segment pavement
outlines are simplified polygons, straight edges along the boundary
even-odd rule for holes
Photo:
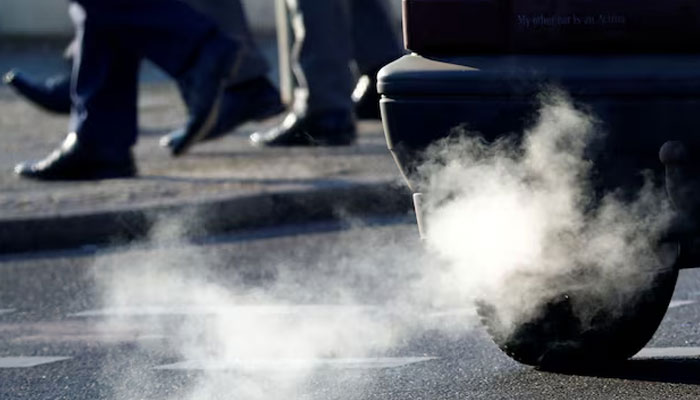
[[[200,235],[289,223],[366,215],[407,213],[411,210],[410,197],[386,146],[380,121],[362,121],[359,125],[359,139],[357,145],[334,148],[254,148],[248,144],[248,134],[276,123],[277,118],[247,125],[219,140],[200,144],[183,157],[175,158],[157,144],[160,136],[185,122],[185,112],[174,85],[148,65],[143,73],[139,104],[141,135],[134,150],[140,174],[138,178],[88,182],[49,183],[18,179],[11,170],[17,162],[43,158],[60,143],[67,132],[68,117],[48,114],[25,102],[7,87],[0,87],[0,189],[0,253],[26,252],[118,242],[145,236],[157,222],[175,215],[189,219],[187,234]],[[41,77],[63,67],[58,55],[60,48],[13,49],[0,48],[0,68],[17,65]]]

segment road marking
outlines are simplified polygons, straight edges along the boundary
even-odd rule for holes
[[[322,368],[341,369],[345,370],[370,369],[380,369],[395,368],[436,359],[435,357],[399,357],[395,358],[337,358],[315,359],[238,359],[225,361],[215,360],[191,360],[155,367],[156,370],[210,370],[279,371],[301,370]]]
[[[28,368],[37,366],[56,362],[70,359],[72,357],[0,357],[0,369],[17,368]]]
[[[476,315],[476,310],[473,306],[468,308],[462,308],[446,309],[446,310],[430,312],[425,314],[425,317],[429,318],[462,317],[472,316]]]
[[[361,313],[365,315],[384,316],[388,317],[394,315],[397,311],[384,307],[364,305],[211,305],[203,306],[181,305],[143,305],[145,306],[113,307],[87,310],[80,312],[69,314],[68,317],[137,317],[160,316],[188,316],[219,315],[228,316],[235,315],[274,316],[282,317],[291,316],[323,316],[329,314],[336,315],[340,313]],[[475,308],[470,308],[459,308],[430,312],[423,314],[424,318],[458,318],[476,315]]]
[[[72,317],[130,317],[153,316],[190,316],[213,315],[253,315],[284,316],[307,315],[311,316],[327,314],[336,314],[340,312],[352,313],[378,311],[379,307],[366,306],[322,305],[242,305],[238,306],[222,305],[202,306],[180,305],[172,306],[154,306],[120,307],[88,310],[68,315]]]
[[[0,317],[0,333],[12,343],[16,345],[36,345],[42,343],[113,343],[142,341],[146,342],[167,339],[165,326],[155,324],[149,320],[120,320],[98,321],[86,319],[64,319],[57,321],[6,321]],[[0,344],[0,356],[4,355]]]
[[[151,341],[158,341],[167,340],[169,336],[158,334],[147,334],[145,335],[139,335],[136,339],[136,341],[140,341],[144,342]]]
[[[0,309],[0,315],[13,313],[14,312],[17,310],[13,309]]]
[[[693,300],[674,300],[676,301],[671,301],[669,305],[669,308],[676,308],[681,307],[687,305],[694,304],[697,302]]]
[[[700,347],[669,347],[665,348],[644,348],[634,356],[635,359],[644,358],[687,358],[700,357]]]

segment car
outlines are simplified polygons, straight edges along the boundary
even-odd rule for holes
[[[422,204],[430,188],[416,173],[426,161],[426,150],[452,136],[477,135],[488,144],[526,131],[541,106],[543,87],[563,94],[573,106],[592,114],[607,133],[595,152],[586,155],[597,173],[593,186],[598,203],[610,193],[636,193],[645,184],[644,176],[664,182],[673,211],[668,227],[649,244],[650,267],[636,272],[646,284],[637,286],[632,294],[613,291],[612,297],[625,298],[622,305],[602,300],[578,283],[598,279],[596,267],[578,266],[566,276],[555,277],[562,290],[531,305],[539,311],[518,319],[506,329],[497,300],[477,300],[477,311],[495,343],[514,360],[543,369],[562,371],[592,368],[628,359],[645,346],[655,332],[668,307],[680,270],[699,266],[696,245],[700,236],[697,226],[700,178],[695,155],[700,143],[700,31],[697,2],[677,0],[668,2],[574,1],[548,2],[525,2],[498,0],[404,0],[404,35],[409,54],[381,69],[378,78],[381,114],[388,146],[414,195],[419,228],[427,236],[429,211]],[[593,308],[585,322],[575,310],[578,303]],[[517,285],[518,277],[509,277]]]

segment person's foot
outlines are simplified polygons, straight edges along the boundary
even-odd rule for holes
[[[279,91],[271,84],[267,78],[261,77],[226,88],[221,103],[221,108],[216,126],[211,130],[209,134],[201,139],[202,141],[214,139],[222,136],[249,121],[261,120],[278,114],[284,111],[284,106],[281,101]],[[161,146],[172,149],[177,148],[184,137],[185,133],[184,129],[178,129],[162,137],[160,141]]]
[[[107,160],[98,156],[95,151],[79,143],[75,133],[70,133],[58,149],[45,158],[39,161],[22,163],[15,166],[14,171],[19,177],[48,181],[73,180],[94,180],[132,177],[136,175],[136,167],[130,151],[126,151],[123,156]]]
[[[7,85],[12,87],[20,94],[36,105],[48,111],[61,114],[69,114],[71,109],[70,86],[70,74],[62,74],[49,78],[44,81],[38,81],[17,70],[12,70],[4,76],[3,80]]]
[[[372,120],[381,119],[381,116],[379,104],[380,97],[377,91],[377,84],[376,73],[369,73],[371,74],[361,76],[358,81],[352,94],[352,98],[354,105],[356,117],[361,120]]]
[[[227,82],[237,69],[241,58],[241,48],[238,44],[226,39],[217,37],[205,44],[193,65],[178,79],[179,84],[186,89],[185,101],[189,114],[189,118],[184,128],[180,140],[174,142],[170,148],[174,157],[183,154],[195,143],[210,135],[216,127],[220,112],[224,92]]]
[[[314,114],[300,115],[290,111],[281,124],[267,131],[253,133],[250,137],[251,144],[259,146],[335,146],[350,145],[356,141],[356,127],[352,113],[344,110],[333,110]]]

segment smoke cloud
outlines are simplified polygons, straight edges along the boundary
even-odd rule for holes
[[[102,322],[105,332],[141,321],[146,336],[163,335],[164,352],[171,355],[173,363],[184,362],[198,371],[191,383],[168,399],[186,400],[298,398],[318,373],[351,364],[353,360],[384,356],[403,340],[408,320],[420,318],[400,311],[409,308],[415,312],[419,308],[402,303],[415,299],[404,298],[410,285],[424,268],[421,245],[412,227],[404,231],[408,236],[394,233],[391,229],[381,234],[371,233],[377,230],[358,226],[347,233],[341,233],[327,248],[312,248],[299,254],[259,254],[266,271],[251,270],[247,265],[228,264],[231,259],[209,248],[186,243],[183,235],[198,218],[164,221],[153,230],[148,246],[140,245],[129,251],[103,258],[92,273],[110,317]],[[115,400],[143,398],[150,388],[157,387],[165,371],[157,369],[114,380],[114,368],[108,365],[105,379],[112,380]],[[146,352],[154,352],[151,341],[142,343]]]
[[[505,331],[537,313],[539,305],[558,294],[577,289],[591,293],[588,303],[576,304],[576,314],[585,324],[603,303],[614,310],[650,282],[644,271],[658,268],[659,260],[653,244],[667,225],[672,214],[662,192],[650,179],[631,201],[614,192],[597,194],[590,180],[595,167],[589,160],[589,145],[602,137],[601,124],[590,114],[573,106],[564,94],[554,92],[542,97],[542,104],[534,124],[523,133],[487,143],[477,133],[464,131],[433,145],[418,173],[425,196],[426,241],[420,244],[415,231],[408,236],[358,227],[341,235],[334,246],[277,258],[261,252],[259,257],[269,268],[251,273],[244,265],[223,265],[229,261],[206,247],[187,245],[182,237],[197,221],[196,217],[160,223],[151,236],[149,250],[136,250],[103,259],[93,271],[105,305],[116,315],[104,325],[131,323],[119,315],[136,307],[177,309],[185,317],[175,320],[159,316],[149,316],[149,330],[163,333],[174,362],[185,360],[223,366],[201,372],[190,386],[172,398],[193,400],[226,398],[247,399],[296,398],[326,360],[389,355],[412,337],[431,328],[458,335],[476,326],[475,301],[485,301],[498,308]],[[115,384],[115,399],[141,398],[143,387],[155,386],[157,370],[127,379],[128,384]],[[272,359],[294,367],[280,371],[268,368]]]
[[[672,214],[664,193],[649,176],[631,199],[617,191],[601,193],[595,189],[592,180],[594,170],[592,146],[604,139],[603,124],[586,111],[575,107],[563,92],[552,91],[541,97],[542,103],[533,126],[520,135],[512,135],[488,144],[478,133],[464,132],[434,145],[429,151],[428,160],[419,170],[425,194],[426,241],[429,249],[451,264],[444,280],[452,293],[466,303],[480,300],[497,307],[506,334],[519,322],[532,318],[542,304],[561,294],[584,291],[586,302],[574,304],[574,311],[583,324],[587,324],[602,307],[609,313],[619,312],[650,283],[661,262],[656,242],[669,223]]]

